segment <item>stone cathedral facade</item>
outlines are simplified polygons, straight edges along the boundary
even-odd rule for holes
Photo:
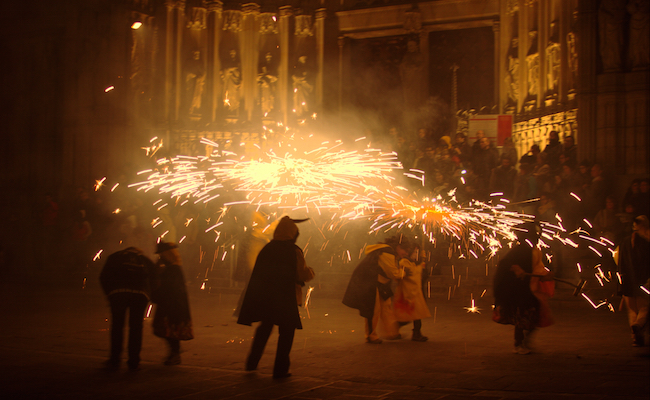
[[[378,132],[396,125],[409,135],[426,123],[437,136],[453,135],[468,114],[512,115],[512,134],[520,155],[534,144],[544,147],[551,129],[576,138],[579,158],[603,164],[621,186],[650,173],[650,135],[649,0],[434,0],[417,2],[398,0],[263,0],[246,2],[230,0],[153,0],[96,1],[69,0],[64,7],[54,2],[16,3],[5,15],[3,46],[9,71],[2,76],[7,100],[3,109],[7,130],[2,156],[5,182],[14,185],[47,186],[48,190],[85,185],[113,171],[133,169],[134,160],[151,137],[163,137],[173,152],[198,153],[197,139],[204,137],[225,143],[259,142],[267,130],[314,125],[314,121],[342,120],[344,114]]]

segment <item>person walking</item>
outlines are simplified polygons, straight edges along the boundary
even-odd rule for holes
[[[537,244],[541,230],[538,223],[528,222],[514,227],[518,241],[499,263],[495,275],[493,288],[495,300],[492,320],[498,323],[514,325],[514,352],[520,354],[529,354],[531,350],[531,339],[533,334],[538,327],[550,326],[553,321],[547,301],[554,291],[553,275],[544,266],[542,260],[542,253]]]
[[[139,369],[144,314],[149,300],[151,285],[150,281],[154,271],[154,263],[144,255],[140,248],[130,247],[114,253],[109,256],[100,274],[100,283],[104,293],[108,299],[111,311],[110,346],[110,357],[104,364],[109,369],[116,369],[120,366],[124,335],[124,328],[127,310],[129,314],[128,367],[132,370]]]
[[[296,223],[306,221],[292,219],[285,215],[280,220],[273,234],[273,239],[262,248],[256,260],[242,304],[237,323],[250,326],[255,322],[261,322],[256,329],[252,345],[244,367],[248,371],[256,370],[274,325],[278,325],[279,335],[273,373],[273,379],[289,378],[290,354],[296,329],[302,329],[298,306],[302,304],[302,287],[315,276],[314,270],[307,266],[301,249],[295,244],[300,232]]]
[[[157,269],[154,289],[152,295],[152,300],[156,305],[153,323],[153,329],[154,335],[165,339],[169,346],[169,356],[164,360],[164,365],[177,365],[181,363],[180,350],[180,341],[193,339],[193,328],[186,285],[181,265],[181,258],[176,244],[169,242],[160,242],[157,246],[156,254],[159,254],[159,259],[156,264]]]
[[[632,235],[623,240],[617,251],[617,261],[620,277],[620,285],[619,292],[623,297],[624,303],[627,309],[629,325],[631,329],[633,346],[639,347],[644,345],[644,330],[647,325],[647,320],[649,303],[647,291],[650,287],[650,223],[647,216],[641,215],[633,220],[633,231]],[[645,286],[645,292],[640,286]]]
[[[343,304],[351,308],[359,310],[360,315],[365,319],[365,332],[366,342],[372,344],[378,344],[382,343],[377,330],[379,324],[389,340],[399,339],[398,325],[393,312],[391,283],[403,278],[403,270],[399,264],[399,259],[408,257],[412,249],[412,245],[407,238],[401,235],[397,235],[387,239],[382,243],[368,246],[365,251],[366,256],[354,270],[343,298]]]
[[[412,341],[423,342],[427,341],[428,337],[422,335],[421,331],[423,318],[431,317],[423,291],[423,283],[426,279],[426,272],[425,263],[426,255],[417,245],[409,258],[404,258],[400,259],[399,264],[403,269],[404,273],[403,279],[399,280],[395,291],[393,308],[395,314],[395,318],[401,327],[413,321]]]

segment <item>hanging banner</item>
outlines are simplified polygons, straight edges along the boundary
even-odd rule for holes
[[[512,135],[513,127],[513,115],[477,115],[469,117],[468,141],[471,145],[476,140],[477,132],[482,130],[487,138],[496,146],[503,146],[504,139]]]

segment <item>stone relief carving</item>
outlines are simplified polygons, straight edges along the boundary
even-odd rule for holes
[[[519,11],[519,1],[517,0],[507,0],[507,4],[506,5],[507,9],[507,13],[511,16],[515,14]]]
[[[600,54],[604,70],[607,72],[620,71],[622,68],[622,50],[624,43],[624,27],[626,12],[624,0],[602,0],[599,7],[598,14],[598,28],[600,43]]]
[[[201,114],[202,97],[205,81],[205,67],[201,56],[201,52],[197,50],[192,53],[192,57],[188,61],[185,66],[185,77],[186,105],[189,105],[188,110],[190,116],[196,116]]]
[[[240,103],[240,93],[242,80],[241,69],[241,64],[236,50],[232,48],[229,52],[229,56],[226,61],[223,62],[222,66],[221,77],[224,85],[223,88],[223,98],[224,108],[231,112],[235,112],[239,109]]]
[[[419,43],[412,38],[407,41],[407,51],[399,65],[399,69],[402,85],[404,100],[405,105],[410,108],[417,108],[422,102],[421,95],[421,78],[424,68],[424,60],[419,48]]]
[[[295,36],[304,37],[313,36],[313,23],[312,16],[308,15],[296,15],[295,18]]]
[[[519,96],[519,69],[518,46],[518,38],[516,37],[511,40],[511,45],[507,55],[506,63],[507,71],[506,79],[508,94],[507,108],[511,108],[516,107]]]
[[[556,94],[558,89],[561,69],[561,52],[560,43],[558,42],[557,21],[553,21],[551,24],[551,36],[545,50],[546,70],[546,76],[547,94]]]
[[[569,71],[567,84],[568,88],[568,94],[569,100],[573,99],[575,95],[578,72],[577,35],[575,31],[577,19],[577,11],[573,11],[573,20],[570,31],[568,32],[566,37],[567,53],[567,62]]]
[[[187,26],[185,27],[192,29],[198,30],[202,30],[207,28],[206,17],[207,13],[205,8],[199,7],[193,7],[190,18],[188,18]]]
[[[539,53],[537,50],[537,32],[532,30],[529,34],[529,38],[531,45],[526,57],[527,69],[527,90],[528,96],[531,100],[536,97],[539,91]]]
[[[259,33],[264,34],[278,34],[278,27],[277,18],[274,13],[263,13],[259,15],[259,20],[260,26]]]
[[[419,33],[422,28],[422,16],[420,10],[415,3],[412,8],[405,12],[404,26],[404,30],[405,30],[409,33]]]
[[[266,118],[275,108],[276,89],[278,77],[273,58],[271,53],[267,52],[264,56],[263,61],[260,63],[258,75],[259,101],[262,113]]]
[[[305,55],[300,56],[292,74],[293,86],[293,111],[297,117],[304,117],[309,110],[311,101],[311,94],[314,87],[312,83],[312,73],[310,66],[307,62],[307,56]]]
[[[629,32],[629,51],[628,58],[629,64],[633,70],[647,69],[650,65],[650,1],[646,0],[629,0],[627,6],[627,10],[630,15]]]
[[[242,29],[242,12],[235,10],[227,10],[223,12],[223,30],[226,30],[234,32],[240,32]]]

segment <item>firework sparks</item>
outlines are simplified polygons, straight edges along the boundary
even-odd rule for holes
[[[516,240],[516,225],[534,220],[534,216],[507,210],[502,193],[491,193],[489,203],[473,200],[462,205],[456,199],[456,188],[437,198],[422,197],[400,185],[404,177],[424,183],[424,172],[415,170],[404,172],[395,152],[386,153],[367,145],[365,149],[350,151],[345,149],[342,141],[323,141],[311,147],[309,138],[288,134],[289,130],[278,125],[284,132],[282,141],[274,144],[254,145],[256,151],[243,156],[220,148],[218,143],[205,139],[200,142],[212,148],[205,156],[179,155],[154,159],[164,143],[157,138],[151,139],[148,147],[142,147],[155,166],[137,173],[141,181],[127,186],[138,191],[156,193],[161,197],[153,205],[163,214],[166,208],[181,207],[187,204],[223,204],[220,213],[203,225],[202,219],[186,218],[184,226],[197,223],[207,233],[216,235],[215,244],[222,236],[230,238],[224,220],[229,209],[244,206],[269,206],[280,212],[301,210],[310,216],[324,216],[330,220],[318,228],[323,240],[321,252],[327,247],[331,236],[345,231],[344,225],[353,220],[362,220],[370,226],[367,231],[374,234],[409,231],[433,243],[440,234],[448,236],[453,242],[459,258],[475,261],[485,255],[492,257],[507,244]],[[556,215],[555,222],[541,221],[542,233],[538,247],[547,248],[555,239],[564,246],[579,247],[578,242],[587,242],[591,251],[601,258],[602,248],[609,249],[613,245],[604,238],[594,239],[582,228],[567,233],[560,216]],[[345,248],[337,257],[346,262],[353,262],[350,250]],[[154,229],[166,222],[159,216],[151,221]],[[227,252],[225,246],[220,258],[224,262],[227,255],[235,254],[234,248]],[[355,139],[355,148],[362,148],[365,138]],[[472,298],[472,306],[464,308],[471,312],[478,312]],[[309,289],[305,306],[308,312],[309,297],[313,288]],[[105,183],[104,179],[97,181],[96,191]],[[606,277],[601,270],[596,278],[600,281]],[[448,300],[453,295],[449,287]],[[274,131],[265,128],[267,134]],[[548,255],[547,262],[553,262]],[[592,227],[588,220],[585,224]]]
[[[471,307],[464,307],[465,311],[466,309],[468,313],[479,313],[480,315],[480,308],[476,307],[475,304],[475,300],[473,297],[471,300]]]

